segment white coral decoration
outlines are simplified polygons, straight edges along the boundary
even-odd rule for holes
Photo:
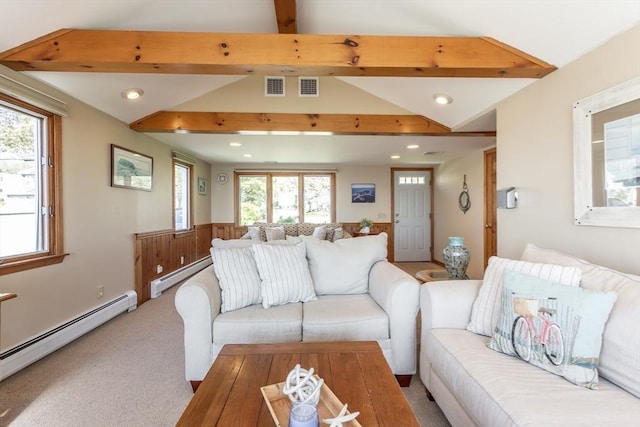
[[[289,372],[283,390],[284,393],[289,396],[290,400],[293,402],[312,403],[317,405],[324,380],[322,379],[318,379],[313,375],[314,369],[307,370],[302,368],[297,364],[294,369]]]
[[[322,420],[325,424],[329,424],[329,427],[343,427],[343,423],[345,423],[354,419],[359,415],[359,412],[355,412],[350,414],[346,414],[347,410],[348,404],[345,404],[340,412],[337,417],[328,419],[324,419]]]

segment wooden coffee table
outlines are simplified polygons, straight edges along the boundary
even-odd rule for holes
[[[241,344],[225,345],[178,422],[176,426],[275,426],[274,422],[259,388],[263,386],[283,382],[290,370],[298,364],[307,369],[313,367],[316,373],[321,377],[342,403],[347,403],[351,412],[359,411],[358,422],[364,426],[420,426],[386,361],[378,344],[374,341],[360,342],[304,343],[282,344]]]

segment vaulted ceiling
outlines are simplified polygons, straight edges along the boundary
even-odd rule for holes
[[[252,153],[251,162],[312,163],[418,164],[442,162],[466,152],[495,144],[495,115],[492,110],[496,103],[640,22],[640,2],[620,0],[599,1],[409,0],[210,0],[137,0],[79,3],[71,0],[3,0],[0,4],[0,63],[39,79],[157,139],[212,162],[248,162],[241,154]],[[302,102],[294,92],[283,99],[264,99],[249,90],[265,77],[282,75],[289,80],[302,76],[321,76],[320,97]],[[136,102],[125,102],[120,93],[131,86],[144,89],[144,96]],[[455,102],[444,106],[433,103],[433,94],[448,93]],[[245,98],[228,103],[230,88]],[[242,143],[242,149],[230,149],[229,142]],[[306,134],[310,131],[330,132],[334,135]],[[260,129],[271,135],[254,135]],[[392,153],[401,157],[391,161]]]

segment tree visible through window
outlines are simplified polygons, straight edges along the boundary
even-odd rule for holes
[[[238,195],[239,205],[237,209],[238,225],[248,225],[257,222],[267,222],[288,223],[301,222],[324,223],[333,222],[334,218],[333,208],[335,197],[335,174],[270,172],[268,173],[238,173]]]
[[[0,274],[17,271],[61,261],[61,257],[43,261],[43,257],[62,256],[61,217],[58,196],[55,183],[59,180],[59,171],[55,159],[60,136],[60,117],[18,100],[0,94]],[[33,265],[32,260],[37,260],[39,265]]]

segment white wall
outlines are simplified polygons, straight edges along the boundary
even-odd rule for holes
[[[466,273],[473,277],[481,277],[484,269],[484,150],[478,150],[460,159],[451,161],[441,165],[435,170],[434,193],[434,244],[433,259],[443,262],[443,250],[448,244],[448,236],[460,236],[464,238],[465,246],[469,249],[471,256],[470,263]],[[465,175],[471,203],[471,207],[465,214],[458,208],[458,199],[463,187],[464,175]]]
[[[556,249],[608,267],[636,274],[640,274],[640,229],[578,226],[573,224],[573,143],[572,104],[576,101],[640,75],[640,56],[637,52],[640,45],[640,27],[635,27],[568,65],[526,88],[498,105],[497,114],[497,188],[512,186],[518,187],[519,198],[517,210],[498,210],[498,255],[518,259],[528,242],[543,247]]]
[[[61,264],[0,276],[0,292],[15,292],[19,297],[2,304],[2,348],[6,349],[31,337],[39,334],[134,288],[134,233],[168,229],[172,228],[172,161],[170,148],[144,135],[132,131],[123,123],[38,82],[0,66],[0,72],[68,102],[70,116],[63,119],[62,130],[62,201],[64,213],[64,250],[69,254]],[[116,144],[153,157],[153,191],[149,192],[110,187],[110,144]],[[194,194],[195,224],[210,222],[210,195],[202,196]],[[210,165],[200,162],[195,167],[195,176],[210,177]],[[97,285],[104,286],[104,298],[97,300]]]

